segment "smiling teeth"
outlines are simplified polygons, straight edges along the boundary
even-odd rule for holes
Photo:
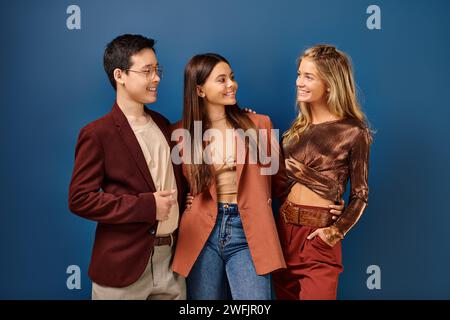
[[[148,88],[149,91],[151,91],[155,92],[156,90],[156,88]]]

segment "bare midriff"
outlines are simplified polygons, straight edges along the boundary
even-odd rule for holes
[[[231,203],[236,204],[237,202],[237,196],[236,194],[232,195],[233,194],[227,195],[229,194],[225,194],[224,195],[220,195],[216,196],[218,197],[217,201],[223,203]]]
[[[297,182],[291,189],[290,193],[288,195],[287,200],[293,203],[301,205],[305,205],[323,207],[329,207],[327,206],[334,203],[331,200],[325,199],[320,196],[316,193],[307,187],[302,184]]]

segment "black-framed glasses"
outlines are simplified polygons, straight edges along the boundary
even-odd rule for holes
[[[163,76],[163,70],[161,67],[157,66],[158,67],[152,67],[151,69],[145,70],[139,71],[141,70],[125,69],[123,70],[125,71],[129,71],[137,73],[145,74],[147,80],[153,80],[156,74],[160,78],[164,77]]]

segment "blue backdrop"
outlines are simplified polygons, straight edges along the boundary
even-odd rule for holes
[[[270,116],[277,127],[284,131],[296,115],[295,104],[296,59],[305,47],[319,43],[330,43],[347,52],[352,58],[363,107],[376,133],[371,152],[369,206],[361,219],[344,240],[344,272],[341,277],[338,298],[346,299],[450,299],[450,242],[448,236],[450,217],[446,201],[450,189],[449,106],[450,63],[449,59],[450,1],[360,1],[214,0],[182,1],[167,0],[127,1],[19,1],[0,3],[1,63],[1,162],[0,299],[86,299],[90,297],[91,284],[87,272],[93,240],[95,224],[69,213],[67,202],[68,188],[73,165],[75,144],[80,127],[110,111],[115,95],[103,70],[102,60],[105,44],[121,33],[138,33],[157,39],[156,51],[165,74],[160,86],[158,102],[150,106],[174,122],[181,117],[183,67],[192,55],[204,52],[218,52],[230,60],[239,84],[239,103]],[[81,289],[69,290],[66,285],[68,265],[78,265],[81,270]],[[368,6],[377,4],[381,11],[381,29],[370,30],[366,25]],[[378,265],[381,271],[381,289],[370,290],[366,284],[369,265]],[[65,23],[71,15],[65,11],[72,3],[80,7],[81,29],[70,30]]]

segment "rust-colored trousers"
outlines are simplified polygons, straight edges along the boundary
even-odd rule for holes
[[[318,228],[285,223],[280,213],[277,223],[277,227],[284,256],[287,265],[287,269],[273,273],[273,279],[275,288],[276,298],[283,300],[332,300],[336,299],[338,280],[339,275],[343,270],[342,262],[341,241],[332,247],[327,244],[318,236],[310,240],[306,239],[308,235]]]

